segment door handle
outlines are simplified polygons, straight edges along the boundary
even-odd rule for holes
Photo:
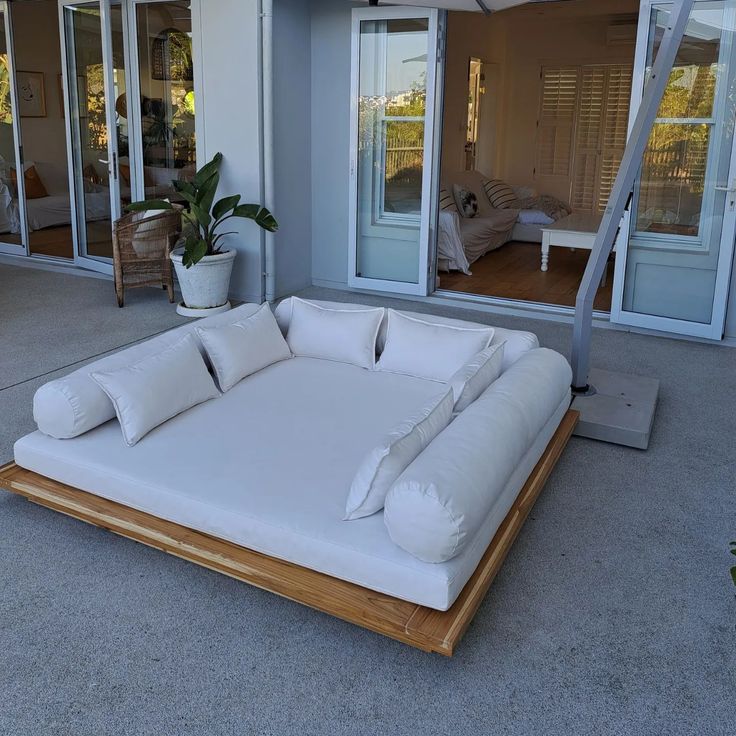
[[[724,191],[722,192],[732,193],[736,192],[736,186],[731,187],[725,186],[717,186],[717,185],[713,187],[713,188],[718,191]]]

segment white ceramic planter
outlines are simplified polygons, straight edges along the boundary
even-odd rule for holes
[[[197,312],[198,316],[205,316],[204,310],[215,310],[222,311],[228,302],[228,291],[233,264],[236,254],[236,250],[230,250],[223,253],[211,256],[206,256],[196,264],[188,269],[184,267],[182,261],[183,249],[175,249],[170,255],[182,293],[185,306],[189,317],[192,310],[203,310],[203,313]]]

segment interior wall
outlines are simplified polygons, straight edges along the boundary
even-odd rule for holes
[[[197,159],[203,164],[219,151],[223,153],[219,195],[241,194],[244,202],[262,202],[260,158],[259,81],[258,0],[193,0],[192,7],[194,38],[195,76],[200,75],[199,82],[195,82],[200,108],[197,113]],[[245,301],[259,301],[261,292],[260,230],[251,220],[228,220],[228,228],[236,232],[226,240],[228,246],[238,251],[231,282],[231,297]]]
[[[279,223],[279,229],[275,236],[276,248],[276,288],[278,296],[289,294],[311,285],[312,250],[311,245],[312,233],[311,122],[311,28],[309,3],[299,0],[276,0],[274,4],[274,137],[276,217]]]
[[[495,116],[480,120],[480,136],[491,138],[494,143],[493,170],[482,172],[517,185],[533,185],[540,90],[540,70],[545,65],[574,65],[592,63],[633,63],[634,44],[608,45],[606,39],[606,30],[616,16],[637,14],[639,0],[571,0],[571,2],[521,6],[480,19],[469,13],[449,13],[448,24],[446,102],[443,137],[443,171],[449,174],[462,170],[467,114],[467,66],[469,57],[476,56],[487,63],[492,72],[486,94],[498,94]],[[567,201],[570,195],[569,183],[560,185],[558,191],[544,191]]]
[[[13,3],[12,16],[14,34],[16,71],[42,72],[44,76],[44,91],[46,110],[46,117],[24,117],[20,118],[25,162],[37,161],[50,163],[66,171],[67,163],[66,138],[63,108],[59,79],[62,72],[58,17],[58,6],[56,0],[34,0],[30,2]]]

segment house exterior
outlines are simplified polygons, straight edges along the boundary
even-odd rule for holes
[[[190,15],[192,76],[197,164],[203,163],[218,151],[223,152],[222,193],[241,193],[245,201],[260,201],[273,210],[281,226],[274,236],[261,232],[250,221],[236,224],[227,244],[238,251],[230,296],[247,301],[274,299],[312,285],[407,295],[413,298],[456,298],[449,294],[436,294],[435,257],[443,101],[442,87],[449,64],[444,53],[448,11],[479,9],[475,0],[434,0],[427,9],[418,2],[389,7],[345,0],[192,0],[186,4],[167,3]],[[721,341],[736,340],[736,279],[732,278],[736,218],[733,113],[726,90],[736,75],[731,0],[715,4],[721,15],[710,17],[715,3],[697,0],[704,14],[694,26],[712,41],[713,27],[719,32],[719,79],[710,110],[686,113],[663,122],[685,132],[696,127],[711,139],[699,213],[686,222],[665,221],[645,233],[628,216],[618,237],[612,312],[597,319],[618,326]],[[64,80],[65,134],[72,215],[73,258],[61,259],[33,252],[31,226],[0,234],[0,258],[55,268],[86,268],[110,274],[109,258],[92,253],[89,236],[79,235],[90,222],[84,179],[88,165],[78,152],[85,142],[74,131],[86,130],[85,117],[73,103],[83,94],[68,83],[74,70],[72,11],[81,7],[97,9],[100,33],[105,90],[108,131],[120,125],[120,71],[124,67],[130,147],[127,162],[119,149],[120,136],[108,136],[108,153],[95,151],[96,161],[112,161],[109,180],[118,188],[111,207],[112,218],[122,210],[126,196],[135,199],[147,195],[146,169],[133,144],[146,139],[145,125],[134,122],[144,81],[142,17],[147,6],[166,5],[168,0],[127,0],[86,3],[59,0],[58,10],[61,74]],[[381,134],[374,134],[366,147],[360,98],[383,106],[383,125],[422,124],[422,169],[418,201],[397,210],[380,187]],[[640,0],[631,100],[633,116],[656,41],[659,17],[669,6]],[[406,113],[410,100],[385,88],[392,64],[403,75],[408,60],[424,66],[419,82],[427,88],[422,115]],[[18,49],[17,7],[32,3],[4,2],[0,3],[11,76],[21,68],[13,59]],[[23,115],[8,115],[14,139],[2,156],[22,166],[30,160]],[[484,298],[487,309],[542,311],[569,320],[572,311]],[[392,50],[391,24],[402,30],[412,24],[411,58],[399,58],[402,49]],[[480,16],[467,14],[455,22],[455,34],[464,22],[470,29]],[[123,193],[120,165],[129,167],[128,196]],[[31,211],[30,200],[16,208],[21,216]],[[16,78],[13,100],[19,106],[19,82]],[[388,105],[405,112],[385,115]],[[468,56],[475,56],[469,32]],[[119,15],[119,29],[108,30]]]

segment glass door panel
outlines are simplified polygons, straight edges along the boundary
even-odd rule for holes
[[[0,5],[0,251],[21,255],[26,253],[25,242],[24,186],[25,178],[17,173],[23,169],[20,158],[16,93],[14,73],[12,38],[8,5],[3,1]]]
[[[350,255],[349,282],[351,286],[426,295],[428,284],[428,248],[431,202],[434,125],[437,34],[437,12],[383,8],[379,10],[355,10],[353,14],[353,86],[351,228],[353,239]]]
[[[172,180],[187,180],[193,178],[197,168],[196,155],[194,77],[191,9],[189,0],[167,0],[163,2],[140,2],[135,5],[138,75],[140,94],[136,100],[134,112],[140,127],[140,138],[135,162],[139,167],[144,189],[138,192],[138,198],[167,198],[175,200],[179,197],[172,185]]]
[[[66,93],[69,104],[68,122],[71,141],[70,146],[76,216],[77,260],[87,267],[110,272],[112,253],[112,224],[121,212],[121,193],[118,184],[118,141],[121,134],[123,116],[117,112],[117,105],[125,89],[122,16],[119,4],[111,5],[109,0],[98,2],[67,5],[62,8],[66,50]]]
[[[736,49],[734,43],[735,0],[697,0],[646,150],[631,209],[629,240],[624,256],[617,258],[617,276],[612,317],[615,321],[639,326],[720,339],[724,322],[730,264],[736,230],[736,203],[734,157],[734,111],[731,91],[736,81]],[[646,48],[639,51],[638,63],[650,70],[672,5],[644,2],[641,10],[648,30]]]

